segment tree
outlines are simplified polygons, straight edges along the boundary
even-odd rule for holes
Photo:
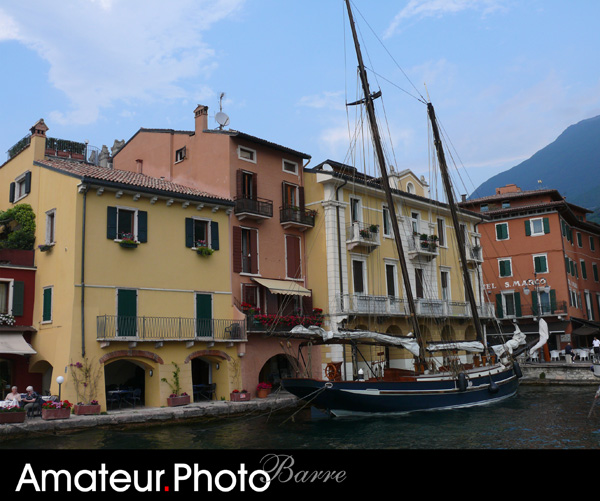
[[[32,250],[35,242],[35,214],[29,204],[18,204],[13,207],[0,213],[0,248],[28,250]]]

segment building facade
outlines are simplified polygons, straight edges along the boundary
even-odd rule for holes
[[[495,195],[461,202],[462,207],[485,214],[487,218],[480,226],[484,263],[484,279],[486,295],[496,308],[496,315],[504,329],[512,332],[515,321],[522,331],[536,336],[538,329],[538,322],[541,317],[549,324],[550,336],[544,357],[549,358],[549,350],[561,350],[568,342],[577,347],[589,347],[600,326],[600,284],[598,270],[600,263],[600,226],[585,219],[590,211],[568,202],[554,189],[523,191],[514,184],[497,189]]]
[[[390,211],[380,180],[360,173],[353,167],[329,160],[304,173],[308,207],[317,211],[315,227],[307,232],[307,241],[312,253],[307,259],[316,303],[326,305],[326,313],[330,320],[328,327],[337,331],[342,328],[366,330],[395,335],[409,335],[414,331],[390,218]],[[476,336],[465,294],[456,239],[448,206],[429,198],[428,186],[409,170],[398,173],[392,172],[390,178],[399,227],[420,329],[426,343],[453,340],[474,340]],[[481,217],[463,210],[460,215],[461,230],[465,238],[470,269],[470,279],[474,289],[481,317],[490,318],[490,310],[483,300],[480,268],[481,262],[478,227]],[[413,356],[406,349],[373,347],[369,356],[386,367],[413,370]],[[351,378],[352,354],[339,348],[332,348],[323,363],[342,363]],[[444,359],[440,357],[437,365],[444,365]],[[461,360],[467,361],[464,352]]]

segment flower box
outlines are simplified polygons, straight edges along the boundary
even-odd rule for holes
[[[251,397],[250,393],[246,392],[233,392],[231,393],[230,394],[230,401],[238,402],[243,401],[250,401]]]
[[[71,408],[50,409],[46,408],[42,408],[42,419],[46,420],[69,419],[71,412]]]
[[[121,247],[126,248],[135,248],[139,245],[138,244],[137,242],[127,241],[120,241],[119,244]]]
[[[186,405],[190,404],[191,399],[189,395],[183,395],[179,396],[169,397],[167,399],[167,403],[169,407],[179,406]]]
[[[101,410],[100,404],[79,404],[74,406],[74,415],[95,415],[100,414]]]
[[[25,421],[26,413],[24,409],[19,411],[8,411],[0,412],[0,424],[7,424],[22,423]]]

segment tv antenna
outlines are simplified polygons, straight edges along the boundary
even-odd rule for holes
[[[224,96],[225,98],[225,93],[221,93],[219,98],[220,104],[220,110],[219,112],[215,114],[215,119],[219,125],[219,129],[223,130],[223,127],[229,125],[230,121],[228,115],[222,112],[222,103]]]

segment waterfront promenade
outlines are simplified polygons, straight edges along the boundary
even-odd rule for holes
[[[219,419],[243,415],[254,416],[287,409],[291,411],[302,404],[297,398],[286,392],[272,392],[267,398],[258,398],[245,402],[219,401],[208,401],[194,402],[184,406],[152,408],[140,406],[115,409],[99,415],[80,416],[72,414],[68,419],[52,420],[44,420],[40,417],[28,417],[23,424],[0,424],[0,440],[26,435],[30,436],[35,433],[50,434],[58,434],[84,430],[95,427],[120,427],[153,426],[165,424],[179,423],[206,418]]]

